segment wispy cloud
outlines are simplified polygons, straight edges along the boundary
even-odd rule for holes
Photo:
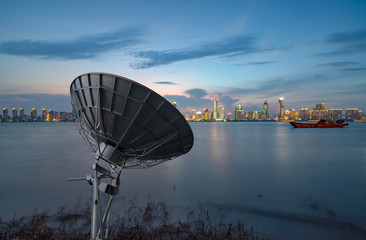
[[[333,62],[321,64],[316,65],[316,66],[325,67],[330,67],[339,68],[353,66],[361,64],[359,62],[349,61],[341,61],[339,62]]]
[[[262,61],[260,62],[251,62],[243,63],[235,64],[235,66],[244,66],[251,65],[258,66],[270,64],[277,62],[275,61]]]
[[[362,29],[357,31],[345,32],[337,33],[329,35],[324,40],[326,44],[335,46],[339,47],[336,50],[327,52],[321,53],[315,56],[334,56],[352,54],[356,53],[365,52],[366,50],[366,29]]]
[[[154,82],[155,84],[170,85],[176,85],[178,84],[170,81],[160,81],[158,82]]]
[[[176,62],[186,60],[198,59],[206,57],[231,57],[244,55],[263,52],[269,52],[282,49],[280,48],[261,48],[256,45],[257,39],[250,36],[246,36],[240,35],[227,38],[220,41],[212,42],[201,43],[197,45],[190,48],[172,50],[158,51],[148,50],[150,51],[142,51],[132,54],[136,57],[142,59],[130,64],[131,68],[139,69],[150,68],[155,66],[164,65],[170,64]]]
[[[346,68],[342,69],[342,71],[347,72],[365,72],[366,70],[366,68],[364,67],[360,67],[358,68]]]
[[[16,41],[0,42],[0,53],[12,55],[31,57],[37,57],[47,59],[69,60],[78,59],[87,59],[94,58],[101,54],[112,50],[116,50],[135,45],[141,42],[141,38],[143,30],[143,27],[132,27],[123,29],[113,32],[109,32],[92,35],[84,36],[77,39],[66,41],[52,41],[30,40],[29,39]]]

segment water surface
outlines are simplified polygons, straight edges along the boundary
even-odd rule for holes
[[[194,146],[189,153],[174,160],[147,170],[127,170],[123,172],[121,188],[114,204],[114,212],[124,213],[132,201],[137,204],[143,204],[149,201],[164,201],[170,206],[170,219],[190,220],[188,213],[192,210],[197,214],[203,209],[209,210],[211,221],[218,221],[222,218],[227,221],[240,219],[249,227],[251,226],[274,239],[364,239],[366,226],[366,124],[352,122],[348,128],[340,129],[295,129],[285,122],[260,122],[234,123],[191,123],[195,139]],[[84,181],[67,183],[65,179],[71,177],[85,177],[89,172],[94,157],[78,133],[77,123],[1,123],[0,128],[1,171],[0,204],[0,215],[4,220],[11,217],[31,214],[35,211],[56,210],[61,207],[76,208],[82,207],[91,199],[91,187]]]

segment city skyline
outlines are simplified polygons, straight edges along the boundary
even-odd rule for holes
[[[343,108],[326,108],[326,103],[317,103],[314,108],[304,107],[298,110],[289,108],[285,108],[285,102],[283,97],[278,98],[278,105],[277,112],[270,109],[269,104],[267,100],[264,101],[262,109],[244,111],[242,103],[237,103],[232,112],[230,109],[226,109],[219,104],[219,99],[215,98],[211,99],[212,111],[210,111],[208,106],[201,111],[192,108],[191,116],[189,118],[189,113],[180,111],[185,116],[187,120],[198,121],[202,120],[209,121],[243,120],[314,120],[327,119],[336,120],[344,118],[350,120],[361,120],[366,121],[366,115],[363,114],[362,110],[356,107],[341,109]],[[49,121],[58,120],[75,120],[72,112],[62,111],[58,112],[51,109],[42,108],[42,113],[37,116],[37,108],[33,108],[28,116],[24,108],[9,108],[4,107],[2,111],[3,115],[0,114],[1,119],[20,120],[45,120]],[[179,110],[176,100],[170,103]],[[11,109],[11,113],[8,112]]]
[[[329,106],[342,108],[355,107],[366,109],[366,84],[364,76],[366,72],[366,1],[304,1],[299,3],[292,1],[173,1],[139,1],[130,2],[111,1],[107,4],[97,1],[81,2],[69,1],[63,2],[35,1],[4,1],[0,3],[0,106],[12,107],[6,103],[20,103],[40,106],[44,97],[51,99],[68,99],[70,82],[76,77],[87,72],[108,72],[132,79],[150,88],[171,101],[176,100],[183,112],[190,112],[193,108],[202,110],[212,98],[218,98],[227,110],[241,102],[244,109],[261,108],[264,99],[273,104],[281,96],[294,105],[287,107],[297,109],[325,101]],[[59,100],[59,106],[44,106],[59,111],[71,110],[70,102]]]

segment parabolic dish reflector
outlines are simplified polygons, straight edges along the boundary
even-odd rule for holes
[[[188,152],[193,147],[193,134],[189,125],[183,116],[173,105],[160,95],[148,88],[132,80],[115,75],[104,73],[87,73],[75,78],[70,87],[73,110],[78,116],[80,124],[80,132],[91,148],[95,153],[97,157],[120,167],[143,168],[155,165],[163,161],[177,157]]]

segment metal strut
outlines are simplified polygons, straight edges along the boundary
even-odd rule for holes
[[[110,210],[114,197],[119,191],[121,168],[118,174],[112,170],[107,170],[96,163],[92,165],[93,172],[93,176],[89,175],[85,178],[70,178],[65,180],[70,181],[86,180],[89,184],[93,186],[92,212],[91,223],[91,240],[102,240],[107,239],[108,235],[109,225],[109,216]],[[100,196],[100,192],[106,193],[110,195],[108,203],[102,217],[102,212]],[[111,185],[100,181],[103,178],[107,178],[107,177],[112,179]]]

